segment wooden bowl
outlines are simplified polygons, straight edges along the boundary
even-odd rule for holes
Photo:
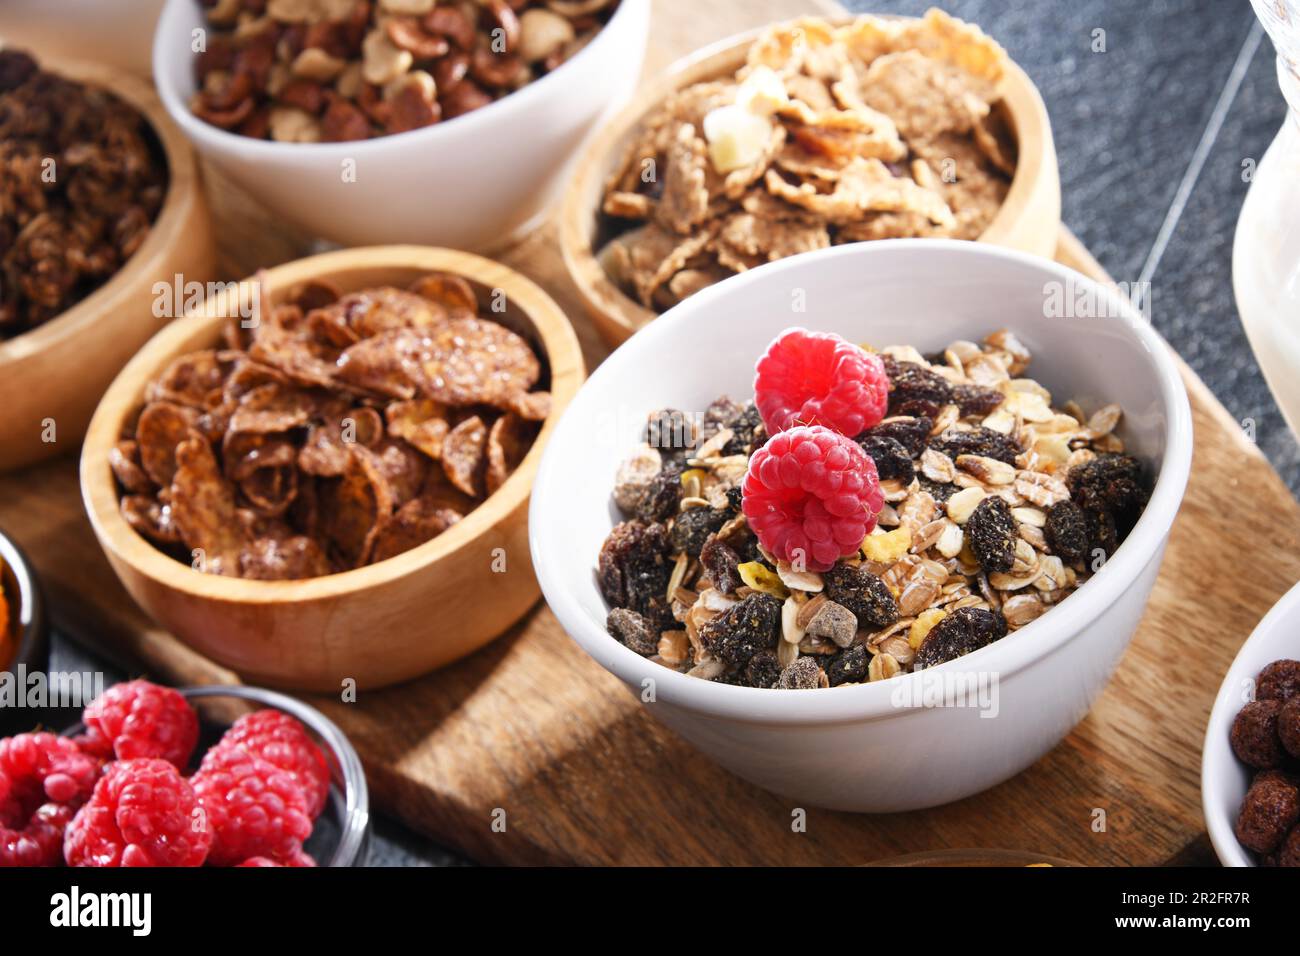
[[[642,118],[671,93],[698,82],[731,75],[744,63],[749,46],[766,27],[723,40],[679,61],[641,97],[612,120],[588,144],[575,166],[577,171],[564,196],[559,226],[561,249],[567,267],[589,313],[602,336],[613,347],[658,315],[623,292],[597,261],[595,246],[605,183]],[[1058,165],[1047,112],[1036,87],[1020,67],[1009,60],[999,89],[1009,125],[1018,145],[1018,163],[1006,199],[979,240],[1052,258],[1060,223],[1060,191]]]
[[[347,572],[298,581],[264,581],[204,575],[164,553],[129,527],[119,510],[119,497],[107,457],[129,416],[140,407],[146,385],[180,354],[211,347],[219,340],[223,314],[238,314],[239,296],[251,296],[251,283],[232,289],[158,333],[123,370],[106,393],[88,429],[81,460],[81,491],[91,523],[110,563],[130,594],[155,620],[201,654],[233,670],[250,682],[288,689],[338,693],[349,679],[366,689],[410,679],[467,655],[504,631],[529,609],[539,594],[529,554],[527,528],[528,496],[543,448],[557,420],[585,377],[577,336],[559,307],[533,282],[500,264],[468,253],[417,246],[389,246],[333,251],[272,268],[263,275],[272,303],[299,282],[326,277],[348,292],[381,284],[405,285],[431,270],[461,274],[478,288],[481,303],[498,290],[506,296],[506,311],[491,316],[531,340],[548,373],[554,406],[529,452],[501,488],[442,535],[393,558]]]
[[[178,274],[188,281],[205,282],[212,278],[215,256],[211,222],[197,162],[190,145],[171,122],[151,86],[142,80],[104,65],[38,57],[42,69],[113,92],[141,113],[152,127],[165,155],[169,178],[166,198],[143,244],[108,282],[55,318],[0,345],[0,471],[17,468],[74,448],[83,435],[100,396],[129,358],[169,319],[154,316],[155,284],[163,281],[169,288]],[[48,423],[53,423],[53,441],[49,441]]]

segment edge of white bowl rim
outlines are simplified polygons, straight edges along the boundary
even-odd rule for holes
[[[447,135],[448,124],[455,123],[454,130],[471,137],[478,125],[506,119],[508,108],[518,112],[532,105],[534,100],[546,94],[554,84],[552,79],[570,65],[581,60],[606,39],[613,25],[632,16],[628,11],[642,6],[649,0],[621,0],[610,20],[584,47],[558,68],[519,89],[485,106],[449,120],[418,129],[360,140],[310,143],[287,143],[252,138],[212,125],[195,116],[169,80],[161,64],[169,54],[164,53],[164,28],[176,5],[197,3],[197,0],[166,0],[159,16],[153,39],[150,59],[156,91],[166,110],[191,140],[200,140],[217,148],[224,148],[223,143],[266,156],[292,150],[301,155],[358,157],[380,151],[391,144],[418,149],[425,141]]]
[[[619,357],[671,334],[676,325],[688,322],[694,312],[708,309],[754,275],[796,270],[810,257],[845,258],[874,254],[872,249],[913,249],[918,256],[940,251],[1009,261],[1053,274],[1060,280],[1091,285],[1109,302],[1114,316],[1104,320],[1122,323],[1146,350],[1159,377],[1158,388],[1168,415],[1165,452],[1151,499],[1133,530],[1109,560],[1077,593],[1016,633],[959,659],[964,668],[998,673],[1003,680],[1048,655],[1071,638],[1083,639],[1082,633],[1104,608],[1109,607],[1153,557],[1169,532],[1181,502],[1191,468],[1192,426],[1189,399],[1167,344],[1125,298],[1112,289],[1060,263],[1015,250],[953,239],[891,239],[837,246],[779,260],[726,279],[691,296],[637,332],[598,367],[579,390],[548,445],[533,486],[533,509],[541,491],[550,492],[560,434],[589,394],[618,373]],[[901,712],[890,699],[901,681],[912,681],[916,675],[842,688],[777,691],[715,683],[691,677],[645,659],[615,640],[589,619],[552,564],[545,560],[530,526],[530,549],[542,592],[568,635],[591,657],[629,685],[638,686],[647,678],[654,680],[656,697],[694,712],[754,723],[844,723],[888,718]]]
[[[1276,638],[1289,618],[1300,619],[1300,583],[1289,589],[1262,618],[1238,650],[1220,685],[1208,720],[1202,750],[1201,780],[1202,810],[1209,836],[1217,857],[1226,866],[1257,866],[1250,853],[1238,841],[1234,833],[1234,809],[1211,803],[1211,768],[1206,757],[1213,745],[1216,749],[1228,747],[1227,759],[1236,760],[1225,740],[1240,705],[1235,694],[1229,692],[1229,687],[1245,676],[1238,673],[1241,663],[1254,649],[1256,644],[1263,646]]]

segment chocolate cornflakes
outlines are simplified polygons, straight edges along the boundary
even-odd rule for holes
[[[451,527],[505,481],[526,455],[551,407],[549,392],[533,390],[543,378],[543,365],[527,340],[498,323],[479,316],[474,288],[459,276],[432,273],[405,290],[386,286],[346,294],[330,283],[316,281],[292,290],[251,329],[231,328],[225,340],[244,347],[199,351],[176,358],[145,390],[145,406],[110,453],[109,462],[122,493],[121,510],[129,525],[165,551],[207,573],[267,580],[313,577],[359,567],[402,553]]]
[[[18,50],[0,50],[0,339],[16,336],[36,327],[76,304],[112,277],[142,245],[162,205],[167,187],[167,171],[162,149],[143,116],[112,93],[41,71],[34,58]]]
[[[1015,145],[1001,108],[998,88],[1006,63],[1005,51],[976,28],[932,9],[919,21],[862,16],[841,27],[812,17],[770,28],[749,47],[745,65],[733,75],[698,83],[672,94],[641,121],[607,183],[602,209],[600,262],[612,279],[646,307],[661,311],[720,279],[780,258],[840,243],[909,236],[975,239],[986,230],[1005,198],[1016,164]]]

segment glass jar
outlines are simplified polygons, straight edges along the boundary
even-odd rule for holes
[[[1236,228],[1233,253],[1233,282],[1238,311],[1259,365],[1292,431],[1300,435],[1300,0],[1251,0],[1256,13],[1268,32],[1276,48],[1279,85],[1288,104],[1288,113],[1277,136],[1256,167]]]

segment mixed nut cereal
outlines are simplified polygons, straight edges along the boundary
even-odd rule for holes
[[[451,119],[491,103],[557,68],[582,48],[613,15],[619,0],[226,0],[203,0],[211,31],[194,67],[199,88],[191,103],[192,112],[213,125],[251,137],[286,142],[350,141],[409,131]]]
[[[211,574],[264,579],[292,579],[319,576],[375,563],[415,547],[445,531],[497,489],[522,460],[550,409],[550,393],[534,390],[544,372],[529,342],[495,321],[480,316],[475,290],[461,277],[433,272],[406,290],[384,286],[345,294],[329,282],[316,280],[291,291],[285,302],[264,311],[251,331],[233,319],[227,326],[225,347],[180,356],[147,388],[144,407],[113,450],[110,461],[121,490],[121,512],[132,527],[171,555]]]
[[[997,89],[1007,62],[1003,49],[976,28],[931,9],[921,21],[860,16],[842,27],[812,17],[772,27],[754,42],[737,74],[694,84],[672,95],[644,118],[606,185],[598,257],[609,276],[647,308],[663,310],[716,281],[769,261],[839,243],[907,236],[978,238],[1002,205],[1017,161]]]
[[[142,245],[162,205],[166,193],[168,174],[162,150],[144,117],[114,94],[42,71],[32,56],[17,50],[0,50],[0,339],[20,335],[65,311],[109,280]]]
[[[1257,772],[1245,796],[1235,826],[1235,833],[1240,843],[1255,854],[1262,866],[1300,867],[1300,660],[1279,660],[1267,665],[1255,679],[1255,699],[1243,707],[1232,724],[1230,742],[1236,757]]]
[[[775,339],[757,365],[754,400],[742,404],[720,397],[699,417],[668,409],[651,416],[644,444],[619,468],[613,496],[626,519],[614,527],[598,555],[597,582],[609,606],[609,634],[643,656],[695,677],[752,687],[817,688],[876,681],[954,660],[1024,626],[1070,595],[1116,548],[1139,518],[1148,496],[1143,470],[1115,433],[1122,411],[1112,404],[1087,413],[1072,401],[1056,406],[1048,389],[1025,375],[1031,354],[1007,329],[993,333],[981,344],[957,340],[939,354],[923,355],[911,346],[891,346],[876,352],[830,334],[791,329]]]

